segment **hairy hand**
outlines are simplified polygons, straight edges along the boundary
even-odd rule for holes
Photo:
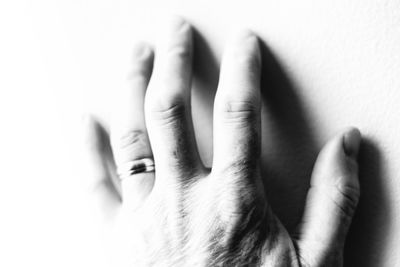
[[[197,150],[191,116],[190,95],[192,71],[192,55],[193,39],[190,24],[176,17],[169,25],[168,30],[163,31],[161,41],[156,50],[156,56],[147,44],[139,44],[135,47],[133,66],[128,85],[121,100],[119,113],[114,120],[111,136],[112,152],[107,150],[105,143],[108,137],[103,135],[100,126],[93,119],[89,120],[89,140],[96,179],[96,188],[106,204],[118,213],[122,235],[127,266],[341,266],[344,242],[359,196],[357,156],[361,137],[358,129],[348,129],[334,138],[324,147],[315,164],[303,219],[296,234],[289,234],[272,211],[268,203],[260,173],[260,113],[261,103],[260,88],[261,58],[258,38],[250,32],[242,32],[228,46],[223,58],[218,89],[215,99],[214,114],[213,164],[211,171],[203,166]],[[156,170],[131,174],[129,164],[145,158],[154,159]],[[113,166],[114,160],[123,179],[116,179],[116,170]]]

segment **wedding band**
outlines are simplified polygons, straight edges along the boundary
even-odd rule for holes
[[[135,161],[130,161],[118,167],[118,174],[121,180],[131,176],[135,174],[150,172],[154,172],[155,170],[154,160],[151,158],[142,158],[144,159],[133,160]]]

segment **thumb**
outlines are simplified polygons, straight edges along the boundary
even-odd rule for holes
[[[306,206],[304,216],[299,228],[300,232],[298,243],[299,255],[301,259],[311,266],[342,266],[342,256],[345,239],[358,202],[360,192],[359,187],[357,158],[361,140],[361,135],[359,130],[355,128],[351,128],[346,131],[338,135],[326,144],[320,153],[314,167],[309,191],[307,197]]]

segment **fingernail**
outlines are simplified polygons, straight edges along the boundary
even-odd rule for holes
[[[348,156],[355,158],[358,156],[361,140],[361,135],[360,131],[356,128],[352,128],[344,134],[343,139],[343,147],[346,154]]]

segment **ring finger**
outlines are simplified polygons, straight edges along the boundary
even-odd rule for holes
[[[125,87],[120,93],[118,111],[114,119],[111,139],[113,151],[121,183],[122,195],[124,203],[134,207],[140,205],[152,189],[154,182],[154,173],[151,168],[143,168],[139,166],[142,164],[147,165],[152,162],[152,153],[146,128],[144,116],[144,100],[147,87],[151,74],[154,56],[152,49],[147,44],[138,44],[134,47],[133,56],[133,61],[130,74]]]

